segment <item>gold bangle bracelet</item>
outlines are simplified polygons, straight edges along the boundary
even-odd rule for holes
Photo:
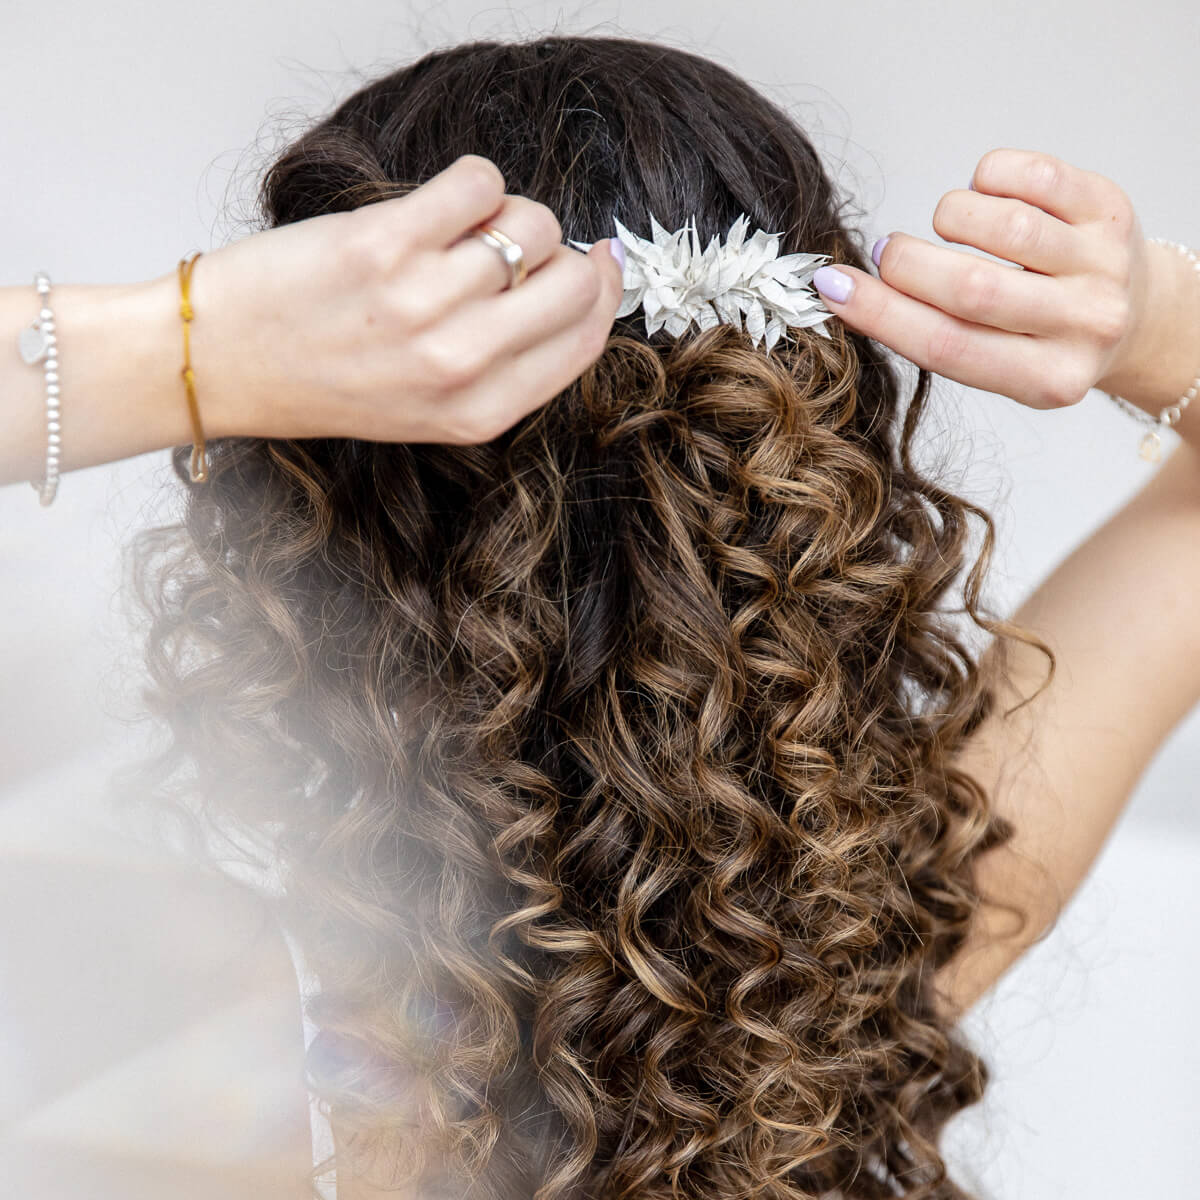
[[[201,483],[209,480],[209,469],[206,457],[206,444],[195,393],[194,372],[190,360],[190,323],[195,314],[189,296],[189,286],[194,265],[203,252],[198,251],[188,259],[181,259],[178,266],[181,295],[180,313],[183,321],[183,350],[184,364],[181,371],[185,384],[188,408],[193,432],[193,446],[191,454],[189,475],[192,482]]]

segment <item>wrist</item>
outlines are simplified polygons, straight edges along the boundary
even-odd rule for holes
[[[131,357],[138,367],[142,383],[137,389],[155,444],[154,448],[193,444],[194,436],[183,375],[185,323],[181,313],[182,291],[177,267],[161,276],[132,286],[122,304],[131,327],[140,331]],[[189,358],[193,372],[196,401],[205,440],[248,434],[224,359],[227,339],[215,332],[216,314],[213,310],[221,302],[197,286],[207,260],[207,253],[196,262],[188,293],[194,315],[188,324]]]
[[[178,274],[173,271],[151,280],[119,285],[71,284],[54,286],[53,298],[59,339],[64,471],[112,461],[194,441],[182,372],[183,341]],[[206,439],[236,432],[218,393],[210,394],[193,336],[192,353],[198,404]]]
[[[1129,350],[1116,367],[1096,383],[1095,387],[1123,398],[1156,419],[1163,408],[1174,404],[1200,374],[1200,275],[1189,259],[1173,246],[1147,240],[1148,277],[1145,308]]]
[[[129,284],[51,284],[50,305],[54,314],[61,415],[60,471],[65,472],[193,442],[183,365],[183,326],[178,271],[172,270],[155,279]],[[239,380],[236,339],[227,331],[221,298],[205,292],[198,300],[193,289],[195,316],[190,336],[198,406],[206,439],[256,433],[254,420],[231,382]],[[43,372],[21,361],[14,346],[0,358],[0,392],[8,434],[0,451],[0,484],[39,478],[45,464],[47,437]],[[0,287],[0,327],[14,344],[18,333],[37,313],[37,294],[31,286]]]
[[[257,362],[248,337],[250,326],[236,304],[246,290],[229,277],[228,246],[204,253],[195,263],[188,290],[194,316],[189,323],[190,361],[193,369],[196,400],[205,438],[265,436],[267,424],[254,397],[261,387],[255,378]],[[178,387],[179,405],[188,423],[183,441],[190,443],[193,439],[182,372],[183,354],[180,281],[176,269],[167,278],[171,295],[170,306],[173,322],[174,372]]]
[[[177,267],[162,276],[122,288],[112,302],[132,337],[118,358],[128,358],[121,366],[123,374],[136,376],[128,381],[145,422],[147,450],[193,443],[194,437],[182,371],[184,364],[184,323],[181,313],[182,292]],[[193,312],[188,335],[197,406],[205,440],[251,433],[237,389],[233,385],[237,375],[230,360],[230,339],[220,327],[221,297],[213,294],[206,253],[196,262],[189,290]],[[197,286],[203,277],[205,287]]]
[[[66,471],[112,461],[172,445],[186,425],[186,411],[166,399],[183,386],[177,370],[171,379],[172,346],[179,334],[170,327],[169,299],[159,282],[130,284],[55,284],[52,296],[58,342],[62,419],[62,469]]]

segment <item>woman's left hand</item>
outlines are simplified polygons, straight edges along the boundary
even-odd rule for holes
[[[852,327],[885,344],[919,366],[973,388],[1005,394],[1030,407],[1047,410],[1076,404],[1091,388],[1122,377],[1128,363],[1144,360],[1143,345],[1160,340],[1156,315],[1173,302],[1179,272],[1170,252],[1146,243],[1128,195],[1111,179],[1037,151],[1000,148],[985,153],[974,171],[971,189],[953,189],[941,198],[931,219],[935,232],[945,240],[980,249],[1007,262],[967,254],[900,231],[877,242],[873,252],[880,278],[848,265],[821,268],[814,279],[831,308]],[[837,272],[852,282],[850,296],[839,296]]]

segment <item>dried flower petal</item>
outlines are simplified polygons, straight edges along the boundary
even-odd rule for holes
[[[742,327],[741,315],[755,346],[765,339],[768,352],[789,327],[815,327],[821,336],[830,336],[822,326],[833,314],[810,284],[813,273],[829,255],[806,253],[779,255],[780,235],[756,229],[748,239],[749,217],[743,213],[733,222],[723,246],[715,234],[702,251],[694,215],[685,227],[670,233],[650,214],[651,240],[639,237],[614,218],[619,237],[626,250],[622,301],[616,316],[626,316],[643,306],[648,336],[665,327],[672,336],[680,336],[692,324],[703,331],[720,322]],[[592,244],[573,241],[569,244],[585,252]]]

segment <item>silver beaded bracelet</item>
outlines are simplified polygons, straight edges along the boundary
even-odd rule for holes
[[[1123,398],[1110,392],[1105,393],[1123,409],[1140,421],[1154,426],[1142,438],[1139,444],[1139,456],[1152,463],[1160,459],[1162,439],[1159,430],[1177,424],[1188,405],[1200,391],[1200,375],[1197,375],[1185,392],[1172,404],[1164,406],[1156,418]],[[1148,239],[1155,243],[1173,248],[1184,255],[1191,263],[1198,276],[1200,276],[1200,259],[1188,246],[1160,237]]]
[[[48,506],[56,496],[61,453],[60,394],[54,315],[49,305],[51,282],[46,271],[37,271],[33,277],[41,303],[39,318],[21,332],[18,341],[19,352],[24,361],[32,365],[43,359],[46,390],[46,418],[47,440],[44,477],[39,481],[31,481],[31,485],[38,492],[41,505]]]

